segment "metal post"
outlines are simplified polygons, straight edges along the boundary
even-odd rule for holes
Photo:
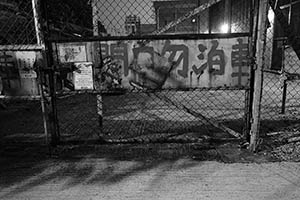
[[[287,80],[284,80],[283,83],[283,90],[282,99],[281,114],[285,114],[286,101],[287,89]]]
[[[45,45],[43,38],[43,34],[41,28],[40,19],[41,21],[40,16],[40,11],[39,13],[40,4],[40,0],[32,0],[32,4],[34,19],[35,29],[36,33],[37,43],[44,51]]]
[[[59,130],[59,126],[57,112],[56,86],[55,73],[56,68],[54,64],[53,55],[52,43],[49,40],[50,31],[49,24],[48,13],[47,0],[41,0],[41,7],[43,19],[46,23],[46,27],[43,27],[43,33],[45,45],[45,55],[47,63],[47,67],[49,78],[50,99],[51,109],[49,115],[49,120],[51,124],[51,140],[50,145],[55,146],[59,143],[60,137]]]
[[[281,114],[285,114],[286,103],[287,87],[287,81],[288,80],[284,79],[283,84],[282,102],[281,110]],[[281,69],[282,75],[285,75],[285,41],[283,41],[282,44],[282,71]]]
[[[259,139],[260,117],[261,100],[262,96],[263,78],[263,73],[262,73],[264,62],[265,42],[266,38],[267,24],[268,0],[260,0],[259,2],[259,6],[257,30],[258,32],[256,44],[256,68],[254,74],[254,92],[253,96],[252,115],[253,120],[252,121],[250,133],[250,144],[249,149],[254,152],[257,148],[258,143]]]
[[[258,11],[258,4],[256,0],[251,0],[250,3],[250,29],[249,31],[251,36],[248,41],[249,45],[249,53],[250,57],[249,61],[250,71],[250,76],[249,87],[250,88],[245,91],[245,126],[243,132],[244,139],[246,140],[247,144],[249,144],[250,140],[251,121],[252,117],[253,93],[254,95],[254,80],[255,66],[256,46],[257,37]]]
[[[97,71],[98,71],[98,78],[97,80],[99,81],[97,85],[98,85],[98,88],[95,88],[98,90],[99,94],[97,94],[97,112],[98,116],[99,130],[101,135],[103,132],[103,102],[102,95],[101,77],[103,66],[102,50],[101,47],[101,40],[99,43],[98,50],[99,56],[99,60],[97,60],[99,63],[99,67]],[[104,142],[104,138],[103,140],[102,136],[99,136],[99,140],[102,142]]]
[[[45,137],[45,142],[49,149],[49,153],[51,153],[51,148],[49,144],[48,119],[47,121],[46,103],[47,101],[45,96],[44,95],[43,82],[43,78],[44,74],[42,70],[43,66],[45,66],[45,61],[44,63],[45,58],[46,58],[44,53],[45,51],[45,46],[42,28],[41,23],[41,16],[40,9],[41,3],[40,5],[40,0],[32,0],[32,4],[34,19],[35,28],[37,41],[37,45],[41,47],[41,51],[37,52],[36,55],[36,65],[39,77],[38,78],[38,87],[40,96],[40,100],[42,112],[43,120],[44,133]]]

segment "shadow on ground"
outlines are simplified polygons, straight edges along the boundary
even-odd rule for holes
[[[125,144],[103,145],[64,145],[51,150],[51,156],[46,146],[35,144],[16,144],[12,146],[2,145],[0,149],[0,189],[0,198],[9,197],[32,189],[41,185],[53,184],[63,181],[63,189],[67,189],[78,185],[87,184],[107,185],[114,184],[124,181],[144,172],[151,173],[154,169],[156,173],[160,173],[159,177],[163,178],[165,171],[187,170],[197,165],[201,165],[201,161],[215,161],[228,163],[237,162],[268,162],[267,158],[247,152],[247,150],[241,149],[239,144],[232,143],[212,144],[199,143],[181,144]]]

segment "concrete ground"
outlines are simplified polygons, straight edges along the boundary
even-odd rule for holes
[[[103,199],[159,199],[163,200],[172,199],[227,200],[280,200],[300,200],[300,163],[292,162],[271,162],[264,158],[237,150],[231,147],[227,149],[222,147],[211,150],[204,150],[199,147],[172,146],[168,144],[160,144],[159,146],[151,145],[141,148],[134,145],[112,147],[108,146],[94,147],[88,151],[72,147],[55,152],[51,157],[47,156],[44,148],[37,148],[27,147],[22,150],[18,149],[5,149],[0,152],[0,199],[18,199],[22,200],[49,199],[79,199]],[[239,154],[239,159],[234,159],[235,155]]]

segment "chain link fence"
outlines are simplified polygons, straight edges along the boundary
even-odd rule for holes
[[[97,140],[109,142],[185,142],[194,142],[213,139],[219,140],[226,139],[236,139],[232,132],[242,136],[245,129],[245,112],[246,94],[245,90],[236,90],[228,88],[218,89],[196,89],[188,91],[166,90],[150,92],[102,93],[103,108],[101,117],[97,111],[97,94],[93,93],[77,93],[61,95],[57,97],[58,105],[57,104],[60,135],[63,142],[72,141],[90,141]]]
[[[47,3],[48,21],[50,25],[51,39],[59,39],[74,38],[80,39],[95,36],[107,37],[110,36],[143,36],[167,34],[201,34],[224,33],[246,33],[250,32],[250,14],[251,2],[246,0],[233,0],[229,1],[221,0],[190,0],[186,1],[174,0],[140,0],[142,1],[128,0],[124,1],[118,0],[114,1],[106,0],[80,0],[75,2],[70,0],[58,1],[60,0],[54,0]]]
[[[2,147],[8,146],[12,144],[17,145],[28,143],[36,142],[40,143],[44,143],[45,139],[43,121],[43,116],[42,112],[41,103],[39,99],[27,98],[8,98],[0,98],[0,117],[1,121],[0,132]]]
[[[25,144],[29,145],[33,143],[40,144],[45,144],[45,117],[48,117],[43,112],[40,95],[40,91],[39,82],[40,74],[39,70],[41,65],[37,66],[38,59],[41,59],[40,53],[41,47],[39,41],[40,34],[38,29],[40,22],[38,17],[40,13],[40,8],[37,0],[1,0],[0,3],[0,119],[1,123],[0,128],[1,150],[12,150],[17,146],[23,148]]]
[[[0,45],[1,49],[14,50],[20,50],[37,48],[37,35],[36,28],[37,18],[35,5],[32,0],[1,0],[0,3]]]
[[[300,106],[299,102],[300,94],[300,75],[299,44],[300,29],[299,28],[299,15],[300,3],[297,1],[278,1],[276,5],[274,1],[269,0],[270,8],[267,14],[266,41],[265,42],[263,70],[263,86],[261,106],[261,112],[260,137],[262,137],[262,147],[271,150],[273,156],[278,159],[283,160],[290,160],[297,159],[299,154],[298,148],[299,144],[299,134],[300,126],[299,122],[300,116]]]
[[[14,124],[26,124],[21,130],[34,134],[44,132],[41,119],[42,111],[37,99],[40,95],[38,71],[32,66],[37,61],[36,54],[25,50],[40,50],[38,43],[41,35],[37,34],[41,22],[38,16],[43,16],[46,23],[41,23],[44,29],[47,24],[46,40],[54,43],[53,47],[54,63],[48,63],[53,76],[43,77],[43,88],[54,100],[47,120],[57,124],[58,131],[63,141],[76,140],[100,140],[121,142],[152,141],[194,141],[204,138],[218,138],[244,137],[249,129],[249,86],[243,87],[195,87],[171,89],[163,89],[156,83],[151,83],[149,91],[134,82],[132,86],[137,90],[128,91],[119,86],[123,78],[118,76],[119,65],[115,60],[125,62],[121,44],[128,39],[136,40],[138,47],[146,47],[151,40],[159,35],[164,36],[161,41],[171,44],[174,35],[181,39],[204,34],[206,38],[224,33],[251,33],[252,8],[251,1],[245,0],[144,0],[140,1],[130,0],[123,1],[95,0],[62,1],[56,0],[46,1],[38,5],[37,1],[1,0],[0,5],[1,16],[0,37],[0,46],[1,50],[0,61],[1,119],[10,119],[13,112],[16,117]],[[269,8],[264,54],[263,87],[261,110],[261,136],[285,132],[289,133],[293,130],[299,130],[299,115],[300,71],[299,52],[291,42],[285,30],[287,26],[282,24],[282,20]],[[73,63],[91,62],[94,87],[92,91],[75,92],[74,71],[78,70]],[[293,32],[299,41],[299,2],[280,1],[277,6]],[[10,128],[8,123],[1,128],[2,137],[17,134],[19,129]],[[69,40],[77,43],[75,48],[56,48],[62,40]],[[197,48],[202,54],[197,55],[198,63],[203,61],[207,51],[205,44]],[[182,56],[168,52],[168,45],[164,50],[164,54],[184,62]],[[193,71],[202,75],[203,69],[194,64]],[[184,51],[183,46],[174,44],[176,51]],[[35,117],[29,117],[28,110],[36,113]],[[78,59],[83,53],[88,55],[84,60]],[[240,47],[235,43],[235,48],[242,48],[243,41],[239,41]],[[89,44],[89,41],[97,41],[99,45]],[[145,78],[143,73],[137,73],[137,77]],[[19,100],[12,100],[12,96],[20,97]],[[155,75],[166,71],[153,71]],[[86,46],[82,45],[79,41],[86,41]],[[110,67],[106,68],[106,62],[110,62]],[[33,97],[25,100],[21,96]],[[55,122],[56,111],[59,119]],[[239,60],[238,62],[246,63],[249,61]],[[158,81],[149,79],[149,83]],[[218,46],[220,43],[210,42]],[[61,58],[65,62],[58,62]],[[109,44],[107,49],[104,43]],[[155,79],[164,79],[159,76]]]
[[[163,0],[128,0],[124,1],[94,0],[62,1],[47,1],[46,9],[50,34],[48,39],[53,43],[54,63],[54,68],[56,75],[56,101],[58,134],[62,142],[81,140],[86,141],[98,140],[108,142],[191,142],[206,139],[233,139],[246,137],[249,128],[247,123],[249,100],[249,87],[246,83],[248,75],[248,38],[241,39],[243,34],[249,36],[251,3],[246,0],[233,1],[217,0],[191,0],[185,1],[173,0],[169,1]],[[211,83],[200,85],[200,77],[204,72],[223,75],[220,62],[228,63],[226,59],[236,63],[232,65],[244,65],[245,69],[232,70],[232,77],[241,76],[232,83],[215,86]],[[78,65],[92,65],[93,69],[92,74],[93,83],[81,90],[76,89],[76,74],[80,73]],[[139,67],[138,62],[133,68],[131,57],[137,56],[137,51],[139,47],[145,63],[149,59],[146,54],[151,54],[153,59],[160,66],[147,69],[145,73]],[[221,40],[214,35],[219,35],[224,38],[220,33],[237,33],[241,35],[228,39],[226,51],[231,51],[226,58],[222,56],[225,50],[221,50]],[[208,40],[199,45],[195,40],[192,46],[184,40],[176,41],[172,39],[173,35],[187,39],[192,35],[205,35]],[[187,83],[183,88],[179,87],[180,81],[176,80],[180,75],[186,79],[198,75],[193,86]],[[214,49],[219,52],[215,67],[204,62],[208,56],[213,54]],[[200,52],[194,57],[199,60],[189,72],[189,50],[193,53]],[[174,88],[165,88],[160,82],[166,82],[167,78],[170,85],[178,85]],[[180,74],[170,78],[164,77],[173,70]],[[153,46],[161,48],[161,54],[156,52],[152,55]],[[179,69],[168,69],[169,64],[164,65],[166,60]],[[134,76],[136,80],[127,82],[126,76]],[[121,87],[124,81],[129,85],[131,89]],[[152,39],[159,35],[163,35],[162,39]],[[240,60],[234,57],[243,56]]]
[[[268,13],[268,22],[266,43],[265,48],[264,73],[261,116],[262,120],[261,130],[263,134],[269,134],[286,130],[288,130],[296,125],[300,117],[299,113],[300,81],[299,83],[300,67],[300,62],[298,56],[290,45],[288,45],[288,39],[282,28],[283,28],[271,7]],[[290,15],[290,26],[298,20],[296,12],[297,5],[292,5],[281,3],[279,6],[281,11],[287,19]]]

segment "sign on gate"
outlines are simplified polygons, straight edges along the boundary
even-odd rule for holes
[[[248,37],[235,37],[233,38],[195,39],[181,40],[177,39],[173,40],[133,40],[109,41],[101,42],[101,50],[103,61],[101,79],[101,89],[122,88],[132,89],[135,88],[158,89],[172,88],[219,87],[243,87],[248,86],[249,81],[250,69],[249,64]],[[92,57],[93,51],[97,51],[96,49],[90,50],[86,50],[87,43],[67,43],[59,44],[59,53],[58,58],[61,63],[86,63],[88,57]],[[79,78],[73,81],[75,89],[92,89],[92,74],[87,79],[87,75],[75,74]],[[86,82],[89,78],[90,83]],[[99,66],[95,62],[95,66]]]
[[[90,62],[85,62],[81,63],[74,63],[76,69],[73,73],[74,85],[75,90],[77,90],[90,89],[90,90],[94,89],[93,84],[93,74],[92,63]]]
[[[128,88],[138,87],[151,89],[172,88],[209,87],[240,87],[248,85],[250,71],[248,59],[248,37],[240,37],[236,38],[209,39],[201,40],[165,40],[141,41],[137,40],[123,41],[113,41],[101,42],[101,50],[104,61],[104,66],[102,70],[104,79],[102,87],[111,86],[111,83],[119,83],[121,87]]]
[[[67,44],[60,44],[58,45],[58,49],[59,59],[61,63],[76,62],[85,62],[87,61],[87,57],[86,46],[84,43],[80,44],[81,43],[71,44],[65,43]]]

